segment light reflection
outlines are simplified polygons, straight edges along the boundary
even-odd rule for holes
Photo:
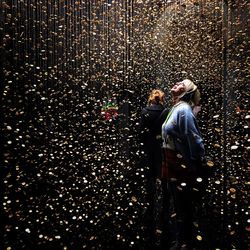
[[[141,155],[137,138],[138,117],[140,109],[145,103],[148,90],[156,86],[164,88],[167,94],[169,84],[188,76],[198,84],[202,92],[202,110],[199,120],[209,156],[208,166],[215,171],[210,179],[205,203],[212,218],[210,224],[216,226],[214,242],[224,235],[223,221],[230,221],[229,235],[227,239],[228,248],[239,245],[243,232],[249,231],[245,217],[247,195],[246,168],[248,163],[247,152],[249,146],[246,136],[249,125],[248,92],[242,92],[249,80],[249,42],[247,29],[249,20],[249,4],[245,1],[218,1],[138,1],[59,1],[55,3],[48,0],[40,1],[17,0],[13,1],[2,1],[0,13],[1,65],[1,78],[3,85],[1,104],[1,126],[3,133],[1,150],[4,157],[2,164],[4,171],[3,187],[4,193],[3,204],[5,226],[4,243],[6,249],[19,248],[29,248],[32,240],[41,245],[51,242],[57,246],[80,248],[76,242],[88,249],[107,245],[129,247],[143,244],[144,236],[140,224],[140,218],[144,208],[144,195],[145,167],[137,166]],[[106,100],[114,101],[115,112],[103,108]],[[222,85],[222,67],[226,60],[226,90]],[[223,33],[227,31],[227,40],[223,40]],[[13,243],[13,234],[18,236]],[[117,206],[120,212],[114,212]],[[226,48],[227,54],[222,58]],[[228,15],[225,21],[225,10]]]

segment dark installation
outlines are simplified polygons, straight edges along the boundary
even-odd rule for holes
[[[147,249],[143,216],[147,207],[145,196],[145,176],[147,165],[142,164],[138,127],[141,110],[146,104],[149,91],[157,87],[165,91],[167,103],[171,100],[169,91],[173,83],[188,78],[195,82],[202,94],[199,124],[204,140],[211,173],[203,203],[202,222],[205,233],[196,234],[202,250],[247,249],[247,235],[249,231],[248,206],[248,188],[247,169],[249,165],[249,96],[250,6],[247,0],[96,0],[87,1],[79,0],[1,0],[0,7],[0,122],[1,219],[1,249]],[[155,217],[158,222],[157,235],[161,236],[161,193],[159,184]]]

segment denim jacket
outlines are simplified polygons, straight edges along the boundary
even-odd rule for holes
[[[191,166],[194,161],[201,160],[205,153],[203,141],[201,134],[198,127],[196,119],[193,113],[190,105],[187,102],[181,101],[175,105],[170,111],[168,116],[166,120],[162,126],[163,147],[167,147],[168,144],[174,150],[180,152],[183,157],[187,163]]]

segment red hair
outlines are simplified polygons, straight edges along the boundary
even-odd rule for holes
[[[164,99],[165,95],[163,91],[157,89],[153,89],[155,90],[152,90],[150,94],[148,99],[148,103],[149,105],[152,104],[160,104],[158,103],[162,104],[164,103]]]

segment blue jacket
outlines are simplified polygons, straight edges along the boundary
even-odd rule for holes
[[[167,145],[172,144],[174,150],[180,152],[187,163],[191,168],[194,161],[201,160],[205,153],[203,141],[201,134],[198,127],[196,119],[192,111],[191,106],[187,102],[181,101],[174,106],[170,111],[168,116],[166,120],[162,126],[162,135],[164,142],[163,147],[167,147]]]

